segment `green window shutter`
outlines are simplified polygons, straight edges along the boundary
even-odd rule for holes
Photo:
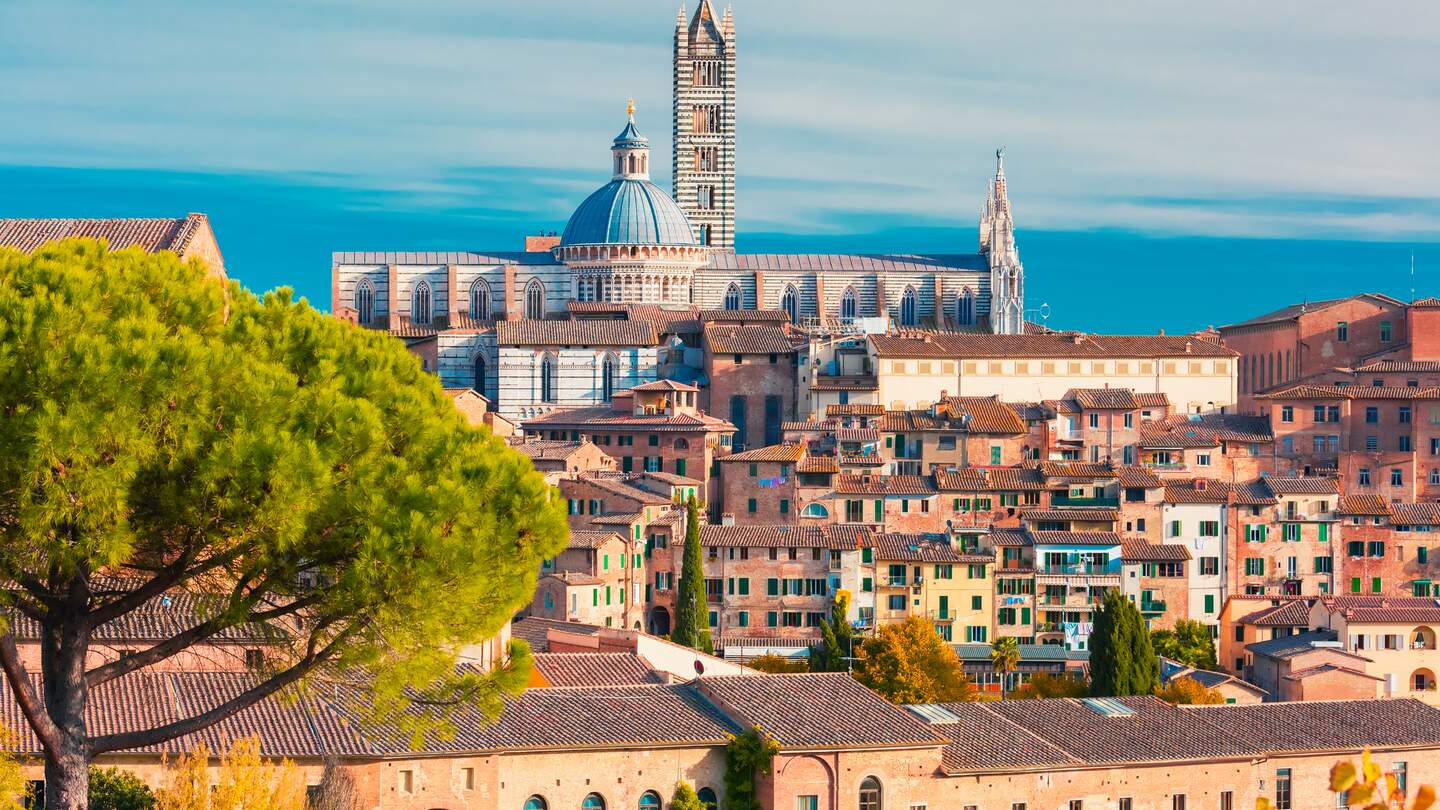
[[[979,595],[974,595],[971,599],[971,609],[977,611],[983,609],[983,597]]]
[[[990,465],[997,465],[1001,464],[1001,447],[997,445],[991,447],[990,460]]]
[[[785,498],[781,498],[779,502],[779,510],[780,514],[788,514],[789,510],[789,500]]]
[[[598,588],[592,590],[592,606],[598,606],[599,602],[599,592]]]
[[[767,595],[772,596],[779,596],[779,580],[776,578],[767,578]]]
[[[862,562],[867,563],[873,563],[873,548],[868,547],[862,549]]]
[[[749,498],[747,504],[748,512],[753,514],[757,512],[757,498]]]
[[[1212,594],[1207,594],[1204,598],[1204,611],[1207,613],[1213,613],[1215,610],[1215,596]]]
[[[749,466],[749,476],[753,478],[758,476],[758,464],[752,463]]]
[[[684,476],[686,475],[686,459],[675,459],[675,472],[677,475]]]
[[[602,570],[608,570],[609,557],[607,553],[606,555],[602,555]]]
[[[749,577],[743,577],[738,579],[738,591],[740,595],[749,595]]]
[[[957,512],[960,511],[960,506],[961,500],[958,498],[953,498],[953,505],[952,510]]]
[[[882,523],[884,519],[883,516],[884,511],[883,508],[883,500],[878,499],[874,501],[874,522],[878,523]]]
[[[873,581],[871,577],[866,577],[862,579],[862,592],[873,592]]]
[[[610,605],[612,601],[612,591],[610,586],[606,586],[605,593],[605,601],[606,605]]]
[[[767,612],[767,627],[777,627],[777,614],[774,610]]]
[[[737,615],[738,623],[738,627],[749,627],[748,615],[748,611],[739,611]]]
[[[1351,593],[1361,593],[1361,581],[1360,577],[1351,577]]]
[[[734,595],[736,591],[735,578],[727,578],[727,591],[729,595]]]
[[[939,618],[948,618],[948,597],[943,595],[939,597]]]
[[[1372,593],[1379,594],[1382,590],[1382,581],[1381,577],[1373,577],[1372,580],[1371,587]]]
[[[1031,609],[1028,607],[1021,607],[1021,625],[1029,625],[1031,622]]]
[[[1325,523],[1320,523],[1318,530],[1318,539],[1321,541],[1329,541],[1329,525]]]

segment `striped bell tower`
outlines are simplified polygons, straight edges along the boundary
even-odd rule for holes
[[[710,0],[701,0],[694,14],[687,22],[684,6],[677,15],[674,45],[672,197],[686,214],[694,230],[697,244],[730,250],[734,250],[735,192],[735,58],[733,12],[728,8],[718,20]]]

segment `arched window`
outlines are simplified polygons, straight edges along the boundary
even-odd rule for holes
[[[718,801],[714,790],[708,787],[703,787],[697,792],[697,797],[700,801],[709,810],[715,810],[718,806]]]
[[[603,402],[609,402],[614,395],[618,364],[616,357],[612,354],[607,354],[602,361],[601,376],[601,398]]]
[[[814,518],[828,518],[829,515],[826,507],[819,503],[811,503],[806,506],[802,512],[802,516]]]
[[[880,782],[874,777],[867,777],[861,784],[859,792],[859,799],[858,806],[859,810],[882,810],[882,794]]]
[[[606,804],[604,799],[598,793],[590,793],[584,799],[581,806],[582,810],[605,810]]]
[[[525,801],[523,810],[548,810],[548,806],[544,798],[538,795],[533,795]]]
[[[547,354],[542,357],[540,368],[540,398],[542,402],[549,403],[556,402],[555,398],[557,383],[557,363],[551,355]]]
[[[661,800],[658,794],[653,791],[646,791],[640,798],[638,806],[640,810],[660,810],[661,806]]]
[[[854,319],[857,315],[857,293],[853,286],[847,287],[842,295],[840,305],[840,317],[843,319]]]
[[[543,319],[545,315],[545,294],[543,286],[538,279],[533,279],[526,285],[525,300],[525,318],[530,319]]]
[[[711,243],[711,236],[712,232],[711,225],[707,224],[703,224],[699,226],[699,231],[700,237],[699,241],[702,246],[709,246]]]
[[[433,319],[431,287],[427,282],[422,280],[415,286],[412,296],[412,303],[411,316],[413,324],[431,324]]]
[[[916,325],[917,299],[914,287],[907,286],[903,292],[901,302],[900,321],[902,325],[911,326]]]
[[[473,360],[474,379],[472,388],[483,395],[485,391],[486,372],[487,368],[486,360],[484,354],[477,354]]]
[[[372,285],[368,279],[361,279],[355,290],[354,297],[354,306],[357,312],[357,319],[359,324],[368,326],[372,324],[374,319],[374,293]]]
[[[742,294],[739,285],[732,282],[727,289],[724,300],[724,309],[728,311],[739,311],[742,307]]]
[[[956,313],[956,321],[958,325],[973,325],[974,321],[975,299],[972,291],[968,287],[963,289],[957,300]]]
[[[489,320],[491,316],[491,298],[489,284],[483,279],[476,279],[471,285],[469,298],[470,302],[469,315],[474,320]]]
[[[792,322],[798,322],[799,293],[793,285],[787,285],[782,294],[780,304],[782,310],[786,312]]]
[[[687,439],[681,437],[674,440],[674,449],[680,450],[689,449],[689,444]]]

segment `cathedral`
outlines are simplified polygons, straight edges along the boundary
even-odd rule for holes
[[[536,402],[561,407],[593,404],[611,384],[639,384],[654,378],[661,354],[654,345],[608,348],[610,383],[578,394],[575,402],[554,401],[560,387],[542,371],[545,329],[506,329],[511,338],[497,338],[496,322],[560,320],[586,308],[629,305],[673,311],[781,311],[800,328],[825,329],[873,318],[901,327],[1017,334],[1024,331],[1023,281],[1001,151],[979,221],[975,253],[917,254],[749,254],[736,252],[736,32],[731,10],[718,17],[710,0],[700,0],[692,16],[681,9],[674,32],[671,192],[650,181],[650,147],[629,106],[629,119],[611,143],[611,179],[577,205],[559,237],[526,237],[524,250],[335,252],[332,259],[332,310],[340,317],[405,338],[450,387],[473,387],[495,400],[503,387],[510,398],[529,403],[512,411],[524,415]],[[651,357],[628,368],[623,358]],[[534,367],[505,369],[512,361]],[[513,343],[522,334],[533,343]]]

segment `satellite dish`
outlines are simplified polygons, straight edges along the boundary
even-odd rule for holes
[[[693,663],[694,670],[697,676],[700,676],[704,674],[704,665],[702,661],[697,658]]]

